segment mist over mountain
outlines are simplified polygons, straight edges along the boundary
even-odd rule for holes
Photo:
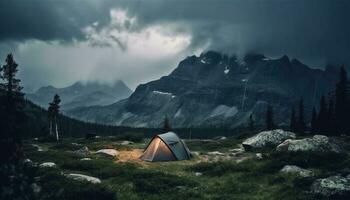
[[[197,56],[190,56],[180,62],[177,68],[167,76],[164,76],[157,80],[139,85],[130,97],[108,106],[96,106],[73,109],[68,112],[72,116],[87,121],[108,124],[139,127],[160,127],[166,115],[174,127],[219,127],[232,128],[246,125],[248,118],[252,114],[257,124],[263,124],[267,105],[270,104],[274,106],[275,120],[279,125],[288,125],[291,111],[300,99],[303,99],[306,106],[306,112],[310,112],[312,104],[316,106],[321,95],[327,95],[333,88],[338,78],[338,69],[328,65],[325,70],[313,69],[296,59],[291,59],[285,55],[277,59],[271,59],[259,54],[248,54],[242,59],[213,51],[209,51]]]
[[[111,104],[121,99],[128,97],[132,92],[122,81],[116,81],[113,85],[103,84],[96,82],[86,82],[88,83],[77,82],[67,87],[61,88],[56,88],[52,86],[48,86],[40,88],[36,92],[26,95],[26,98],[43,107],[46,108],[51,101],[54,95],[57,94],[61,97],[62,101],[62,110],[67,111],[74,108],[99,105],[106,105]]]

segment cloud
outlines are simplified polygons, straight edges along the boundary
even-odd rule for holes
[[[310,0],[306,1],[284,0],[214,0],[160,0],[144,1],[138,0],[122,1],[106,0],[102,1],[94,0],[77,1],[67,0],[54,1],[28,0],[13,0],[0,2],[0,56],[4,57],[4,52],[13,51],[23,65],[23,76],[25,84],[35,87],[47,84],[62,86],[77,80],[97,79],[103,81],[111,81],[121,77],[134,88],[139,83],[154,79],[169,72],[176,67],[176,63],[188,55],[207,49],[219,50],[231,54],[243,55],[252,51],[275,57],[287,54],[291,57],[295,57],[314,67],[322,67],[329,63],[344,63],[350,65],[350,27],[347,22],[350,17],[350,0]],[[47,77],[37,75],[43,72]]]

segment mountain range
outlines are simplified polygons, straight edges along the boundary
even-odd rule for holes
[[[122,81],[116,81],[113,85],[103,84],[96,82],[91,82],[85,83],[77,82],[67,87],[61,88],[56,88],[52,86],[43,87],[37,90],[36,92],[26,95],[26,98],[39,105],[45,109],[52,100],[54,95],[57,94],[61,97],[61,109],[65,112],[75,108],[92,106],[101,105],[108,105],[113,103],[121,99],[129,97],[132,92]]]
[[[113,104],[105,106],[93,106],[81,107],[69,110],[68,114],[72,117],[87,121],[106,124],[139,127],[160,127],[167,116],[173,127],[202,127],[233,128],[246,125],[251,114],[256,124],[264,124],[267,104],[273,105],[275,122],[279,125],[287,125],[289,122],[291,110],[297,106],[299,100],[303,99],[307,114],[311,112],[312,106],[317,105],[321,95],[326,95],[333,89],[338,77],[338,67],[327,66],[324,70],[311,68],[296,59],[291,59],[285,55],[276,59],[271,59],[259,54],[249,54],[240,59],[235,56],[230,56],[213,51],[208,51],[198,56],[190,56],[181,61],[175,70],[168,75],[154,81],[139,85],[129,98],[121,100]]]

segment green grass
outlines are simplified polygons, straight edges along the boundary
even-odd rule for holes
[[[99,156],[94,154],[89,156],[94,160],[88,161],[80,161],[80,157],[71,152],[79,148],[71,143],[78,143],[86,146],[91,150],[97,150],[101,148],[114,148],[119,150],[144,147],[145,143],[141,142],[126,146],[118,145],[116,141],[104,138],[95,140],[75,139],[66,139],[59,143],[42,142],[38,144],[49,150],[40,153],[30,146],[33,141],[26,142],[25,149],[26,155],[35,162],[56,162],[57,168],[51,169],[41,169],[34,175],[41,178],[39,182],[43,185],[42,199],[92,199],[96,198],[103,199],[254,199],[313,199],[307,192],[314,179],[338,173],[346,175],[346,170],[350,164],[349,155],[320,154],[280,153],[268,149],[264,151],[267,155],[263,160],[248,159],[239,163],[232,161],[225,161],[209,163],[205,162],[198,163],[196,159],[189,161],[166,162],[156,163],[118,163],[111,159]],[[198,151],[204,154],[210,151],[228,152],[229,149],[237,148],[241,141],[233,138],[225,140],[211,140],[205,141],[201,140],[185,141],[192,151]],[[303,178],[293,175],[282,174],[278,171],[286,164],[292,164],[311,169],[317,172],[315,177]],[[71,180],[60,173],[79,173],[100,178],[103,182],[97,185]],[[202,172],[202,176],[195,176],[195,172]]]

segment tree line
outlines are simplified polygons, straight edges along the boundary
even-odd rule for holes
[[[311,123],[306,123],[305,114],[305,108],[304,103],[302,98],[299,102],[297,109],[292,108],[290,119],[290,123],[289,127],[290,131],[298,133],[301,135],[312,134],[321,134],[329,136],[337,136],[346,134],[350,134],[350,120],[349,116],[350,110],[350,84],[347,75],[347,73],[344,66],[340,66],[339,79],[335,86],[335,88],[333,91],[329,92],[327,96],[322,95],[318,106],[314,105],[312,109],[311,118],[309,121]],[[271,130],[276,128],[273,117],[273,106],[269,104],[267,107],[265,121],[266,121],[265,128],[267,130]],[[250,130],[253,123],[252,116],[250,116],[249,120],[249,124]]]

